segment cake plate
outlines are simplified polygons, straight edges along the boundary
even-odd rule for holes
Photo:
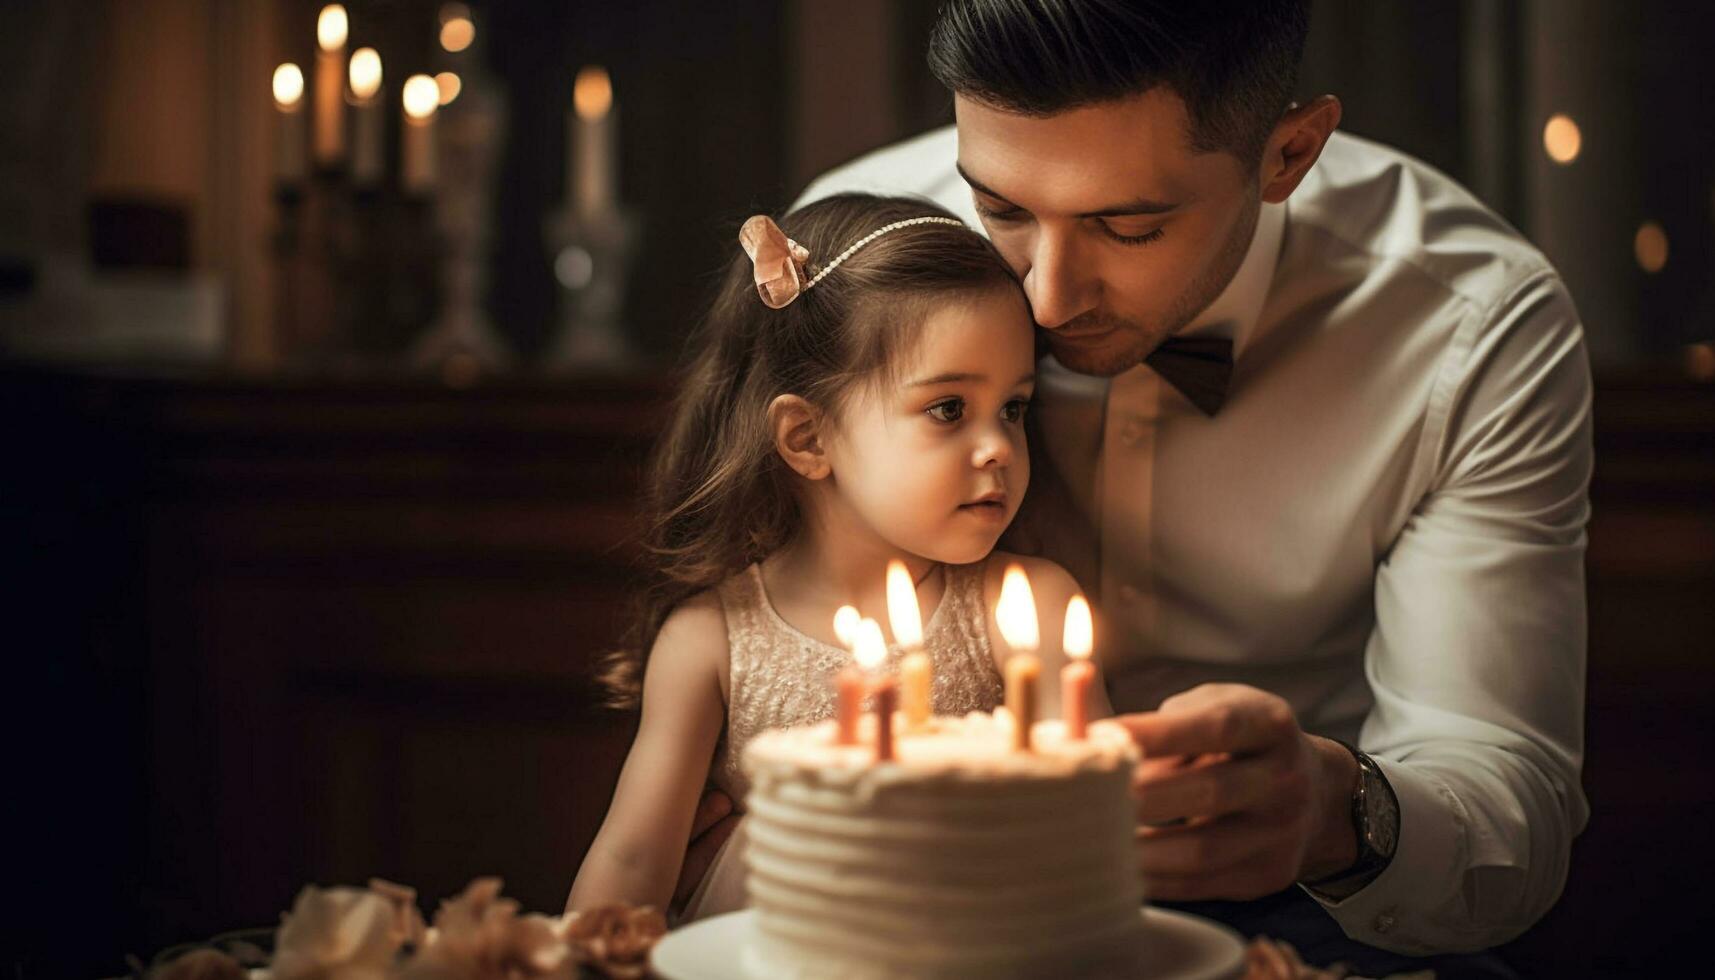
[[[1187,913],[1147,907],[1142,911],[1145,927],[1142,940],[1147,949],[1144,968],[1136,980],[1240,980],[1246,969],[1244,942],[1238,934],[1224,925]],[[755,910],[745,910],[712,917],[670,932],[655,945],[651,955],[651,969],[663,980],[768,980],[748,974],[741,965],[741,952],[754,930]]]

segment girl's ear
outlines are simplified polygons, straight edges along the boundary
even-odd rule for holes
[[[768,411],[768,421],[777,452],[794,471],[807,479],[820,480],[831,474],[831,467],[823,441],[823,426],[826,417],[818,408],[800,396],[788,394],[778,396],[771,402]]]

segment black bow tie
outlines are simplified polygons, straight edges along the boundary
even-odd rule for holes
[[[1207,416],[1214,416],[1224,404],[1232,374],[1232,341],[1227,339],[1203,338],[1170,338],[1144,359],[1144,363],[1177,389]]]

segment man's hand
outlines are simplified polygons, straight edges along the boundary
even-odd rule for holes
[[[742,815],[735,813],[732,799],[720,790],[711,787],[705,790],[695,813],[690,840],[670,905],[670,910],[675,916],[682,911],[711,866],[718,852],[737,827]]]
[[[1211,684],[1168,698],[1156,712],[1118,716],[1145,754],[1132,779],[1138,811],[1138,856],[1149,897],[1162,900],[1251,899],[1276,892],[1301,879],[1313,879],[1335,873],[1357,860],[1356,837],[1348,805],[1358,779],[1355,759],[1338,743],[1302,733],[1289,705],[1279,697],[1248,686]]]

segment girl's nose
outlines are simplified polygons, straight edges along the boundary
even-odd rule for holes
[[[1011,441],[1004,432],[991,428],[980,437],[973,455],[973,465],[978,469],[1009,466],[1012,460],[1014,451]]]

